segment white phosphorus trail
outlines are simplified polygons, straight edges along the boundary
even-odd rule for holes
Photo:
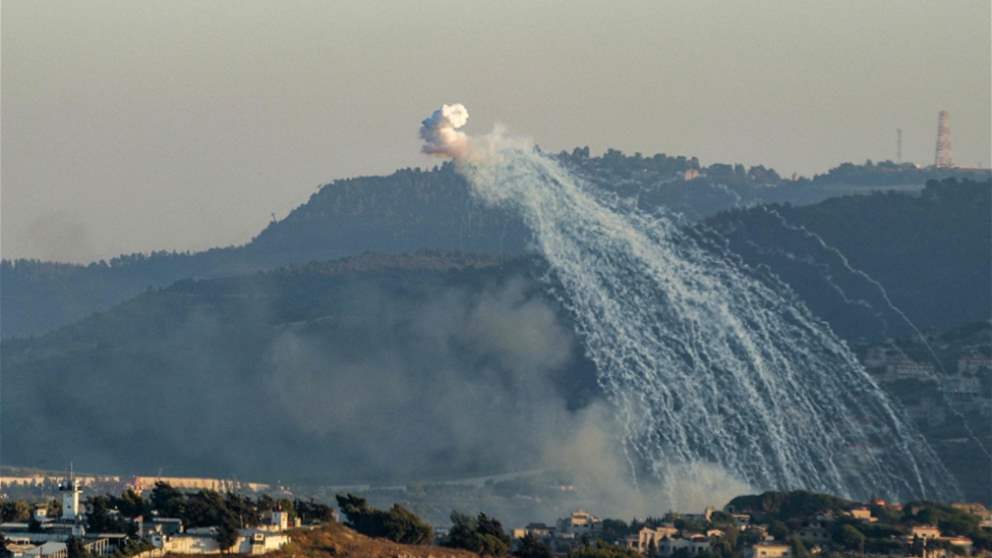
[[[755,273],[710,246],[666,212],[648,214],[573,176],[554,160],[522,141],[510,141],[498,133],[475,139],[459,131],[468,114],[460,104],[444,107],[422,123],[425,152],[452,156],[475,194],[485,202],[517,211],[531,231],[537,248],[550,267],[559,297],[573,315],[586,353],[597,366],[600,385],[615,407],[624,432],[624,446],[636,472],[666,486],[685,471],[715,465],[758,489],[818,489],[849,497],[929,498],[954,497],[957,491],[949,473],[901,411],[869,377],[846,345],[820,320],[814,317],[786,286]],[[449,151],[443,138],[455,138]],[[465,118],[446,118],[448,111]]]

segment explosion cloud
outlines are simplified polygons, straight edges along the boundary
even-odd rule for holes
[[[463,158],[469,152],[469,137],[459,129],[467,123],[469,115],[465,106],[459,103],[449,105],[444,104],[427,118],[423,120],[420,130],[420,136],[425,142],[422,148],[422,152],[430,154],[444,155],[457,159]]]

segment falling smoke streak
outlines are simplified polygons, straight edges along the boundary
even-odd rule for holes
[[[761,206],[765,211],[777,217],[784,228],[791,231],[800,233],[813,240],[824,250],[834,254],[841,262],[845,269],[851,273],[863,279],[877,289],[888,308],[900,317],[907,325],[927,350],[932,360],[941,371],[942,377],[931,376],[938,388],[943,403],[961,422],[969,436],[987,458],[992,459],[992,455],[977,436],[964,416],[949,399],[944,388],[942,378],[948,375],[947,371],[924,334],[908,316],[893,303],[887,291],[882,284],[860,269],[853,266],[845,255],[837,248],[829,244],[818,234],[801,225],[794,225],[790,223],[779,213],[772,208],[765,206]]]
[[[829,264],[819,262],[811,257],[801,257],[789,251],[780,248],[770,249],[748,239],[744,243],[757,253],[766,256],[780,256],[795,262],[799,262],[821,270],[828,286],[839,296],[844,304],[850,306],[857,306],[871,312],[881,325],[886,336],[890,330],[890,326],[883,313],[877,309],[866,300],[861,298],[852,299],[836,281]],[[787,282],[776,276],[777,281]]]
[[[632,204],[579,181],[556,162],[524,144],[496,135],[471,139],[446,152],[443,144],[425,146],[425,151],[453,155],[475,194],[487,203],[516,210],[533,233],[539,249],[553,270],[562,303],[571,311],[588,356],[597,365],[600,385],[617,409],[627,451],[639,471],[646,470],[664,486],[671,486],[678,474],[713,462],[757,488],[809,488],[855,497],[942,497],[957,493],[948,473],[923,439],[862,368],[850,350],[782,284],[761,280],[731,259],[704,247],[670,213],[645,214]],[[448,127],[454,123],[442,118],[424,120]],[[449,132],[425,134],[421,137],[450,137]]]

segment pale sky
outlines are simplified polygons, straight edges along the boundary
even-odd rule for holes
[[[151,249],[196,249],[245,242],[275,214],[281,218],[307,198],[317,185],[338,178],[435,163],[418,152],[418,122],[443,102],[462,102],[470,109],[469,133],[486,132],[498,121],[552,150],[588,145],[597,153],[607,148],[700,157],[701,161],[771,165],[784,174],[821,172],[843,161],[894,159],[896,127],[904,130],[904,159],[932,163],[937,111],[950,110],[955,162],[969,166],[990,164],[990,0],[933,0],[546,2],[522,1],[310,2],[290,1],[2,1],[2,201],[2,256],[84,261]]]

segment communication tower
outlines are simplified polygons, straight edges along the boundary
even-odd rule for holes
[[[902,129],[898,128],[896,131],[896,163],[902,163]]]
[[[945,110],[941,110],[938,116],[938,125],[934,166],[940,168],[948,168],[953,166],[952,157],[949,118],[949,113]]]

